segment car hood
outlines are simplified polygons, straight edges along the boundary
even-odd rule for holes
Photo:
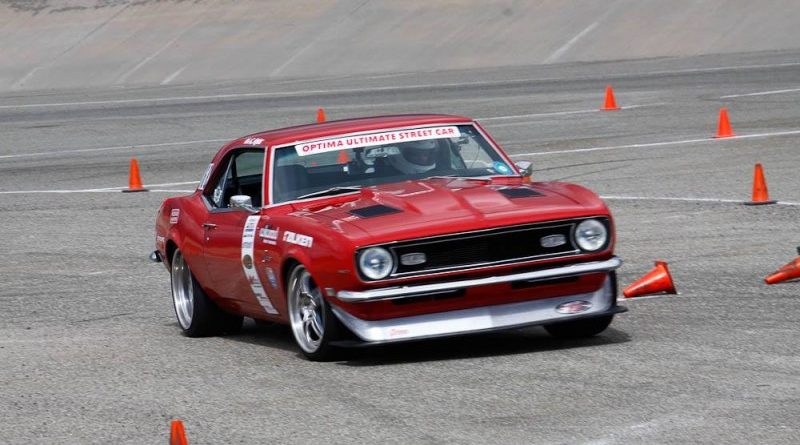
[[[590,216],[608,215],[608,210],[602,200],[586,188],[569,183],[549,182],[526,184],[521,181],[497,181],[443,178],[392,183],[363,189],[357,194],[300,206],[306,216],[335,227],[336,231],[352,239],[359,245],[369,244],[504,226]]]

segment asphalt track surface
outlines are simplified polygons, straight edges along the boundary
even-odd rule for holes
[[[766,287],[762,278],[797,255],[798,233],[800,114],[800,52],[769,53],[427,73],[411,75],[327,78],[304,81],[238,83],[0,95],[0,208],[3,230],[0,260],[0,443],[165,443],[170,418],[184,419],[191,444],[242,443],[537,443],[573,444],[658,443],[800,443],[800,296],[797,282]],[[592,340],[554,341],[539,328],[357,351],[336,363],[313,363],[302,360],[287,328],[247,326],[241,335],[193,340],[180,335],[171,305],[167,271],[146,259],[154,244],[153,218],[161,199],[190,189],[222,142],[255,131],[312,121],[319,106],[325,107],[330,119],[407,112],[439,112],[475,116],[516,159],[534,161],[536,180],[565,180],[585,184],[607,198],[618,223],[617,253],[626,261],[619,275],[623,286],[648,271],[656,259],[668,260],[680,295],[628,301],[630,312],[619,316],[609,330]],[[771,196],[783,204],[750,208],[738,202],[749,200],[754,163],[763,163]],[[129,158],[137,157],[151,193],[123,194],[112,190],[126,185]],[[727,105],[737,138],[713,141],[719,108]],[[598,112],[606,83],[614,86],[621,112]]]

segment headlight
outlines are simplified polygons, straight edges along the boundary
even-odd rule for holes
[[[608,232],[604,224],[597,220],[593,219],[588,219],[579,223],[575,230],[575,239],[579,247],[586,251],[592,252],[600,249],[605,246],[608,240]]]
[[[390,252],[383,248],[379,247],[373,247],[367,249],[360,253],[358,260],[359,269],[363,275],[372,280],[376,280],[385,278],[392,272],[394,265],[394,261]]]

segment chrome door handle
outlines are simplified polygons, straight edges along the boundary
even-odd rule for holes
[[[209,223],[204,223],[201,225],[207,229],[213,229],[217,227],[217,224]]]

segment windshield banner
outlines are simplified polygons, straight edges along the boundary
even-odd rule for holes
[[[405,130],[368,134],[335,139],[331,139],[295,145],[298,156],[306,156],[321,153],[349,149],[359,147],[363,147],[432,139],[460,137],[460,132],[457,126],[445,126],[443,127],[433,127]]]

